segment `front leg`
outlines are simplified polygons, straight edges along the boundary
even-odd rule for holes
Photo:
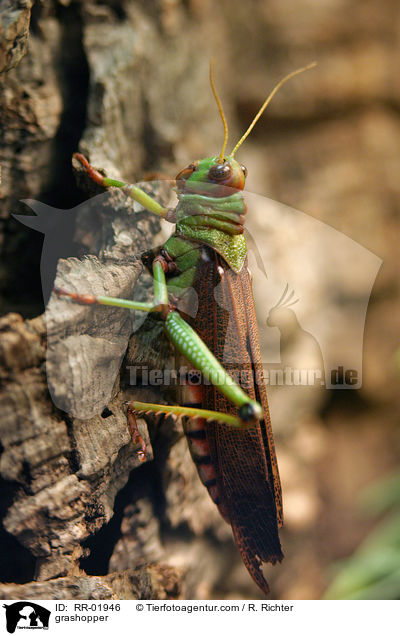
[[[80,153],[74,153],[73,158],[79,161],[84,167],[88,175],[93,181],[99,185],[107,188],[109,187],[126,188],[127,194],[146,209],[161,218],[173,223],[175,222],[175,210],[170,210],[162,206],[139,187],[125,182],[109,178],[104,176],[94,168],[93,168],[84,155]]]

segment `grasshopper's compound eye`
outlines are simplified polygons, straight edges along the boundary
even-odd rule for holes
[[[218,163],[212,166],[211,167],[208,173],[208,178],[213,181],[221,182],[226,180],[230,178],[232,174],[232,170],[231,165],[227,162],[222,163]]]
[[[248,172],[246,166],[245,167],[242,163],[241,166],[240,166],[245,178],[247,178]]]

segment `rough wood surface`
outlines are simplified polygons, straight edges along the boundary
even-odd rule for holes
[[[53,599],[57,600],[72,599],[91,599],[95,600],[106,599],[176,599],[180,593],[178,576],[175,570],[167,566],[148,566],[133,570],[118,572],[103,577],[73,576],[67,578],[61,577],[50,581],[29,583],[22,585],[16,585],[12,584],[0,585],[0,598],[4,600],[11,599]]]
[[[28,31],[30,19],[30,10],[32,3],[30,0],[21,0],[14,2],[7,0],[0,2],[0,73],[11,69],[16,66],[25,53],[28,40]]]
[[[121,405],[112,406],[114,415],[108,416],[105,427],[100,414],[89,420],[73,420],[54,408],[49,400],[46,377],[44,372],[45,340],[45,328],[41,317],[25,324],[16,314],[2,319],[2,372],[3,384],[2,397],[3,415],[1,424],[3,451],[1,459],[1,476],[17,488],[17,493],[3,520],[4,528],[23,543],[37,559],[36,577],[44,579],[76,572],[77,562],[83,551],[79,543],[112,517],[113,502],[117,491],[126,483],[131,469],[140,464],[130,440]]]

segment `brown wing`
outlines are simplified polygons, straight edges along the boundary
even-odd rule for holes
[[[237,430],[222,424],[207,423],[206,429],[212,459],[216,468],[218,489],[223,506],[227,511],[236,542],[244,562],[252,577],[264,592],[269,590],[260,568],[263,562],[275,563],[283,558],[277,529],[282,521],[281,489],[270,422],[266,392],[262,374],[262,366],[254,304],[249,275],[246,264],[240,274],[236,274],[228,267],[220,256],[205,247],[208,258],[203,257],[196,283],[196,289],[199,295],[199,311],[192,325],[227,370],[239,375],[239,382],[249,396],[259,401],[263,408],[265,419],[245,430]],[[204,386],[204,408],[235,413],[236,409],[229,401],[212,387]]]

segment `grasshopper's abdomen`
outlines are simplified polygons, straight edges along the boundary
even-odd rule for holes
[[[222,494],[218,485],[216,465],[212,457],[210,444],[207,435],[207,421],[203,418],[185,418],[183,420],[183,427],[187,440],[191,456],[196,466],[200,478],[203,484],[207,489],[212,500],[217,506],[221,515],[227,523],[230,523],[228,511],[224,504]],[[191,385],[188,382],[189,374],[184,378],[180,377],[181,387],[181,396],[183,405],[193,407],[201,408],[203,403],[203,387],[200,385]]]

